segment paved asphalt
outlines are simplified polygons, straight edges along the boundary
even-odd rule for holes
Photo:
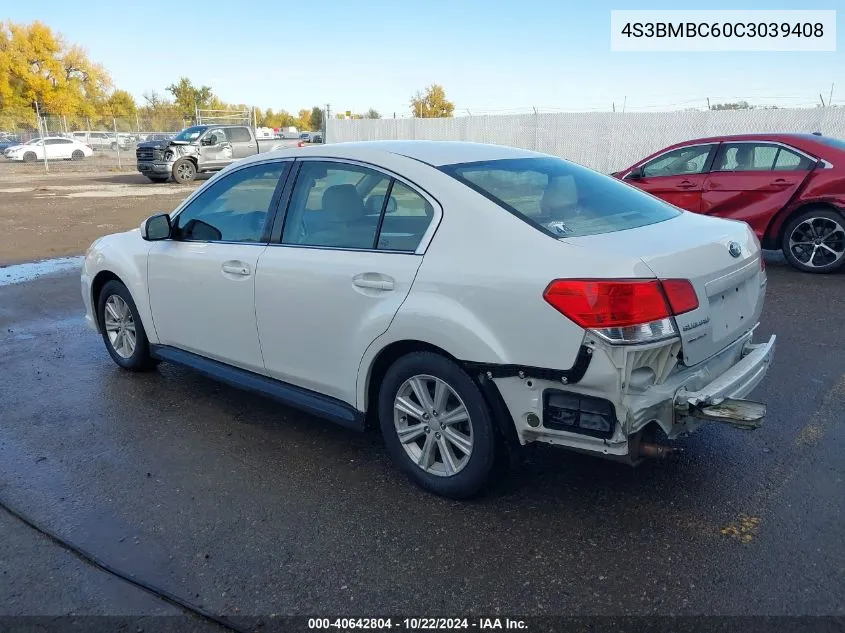
[[[443,500],[416,489],[391,466],[377,433],[356,434],[167,364],[144,376],[122,372],[112,363],[98,337],[84,326],[77,275],[62,275],[0,288],[0,499],[117,568],[220,614],[382,615],[741,614],[792,615],[845,614],[845,336],[845,275],[799,275],[774,256],[769,263],[769,291],[760,336],[779,335],[775,364],[755,395],[770,407],[762,429],[749,433],[713,425],[684,441],[685,452],[676,459],[632,468],[543,446],[529,452],[527,463],[483,497],[466,503]],[[81,561],[0,510],[0,614],[156,614],[175,609]]]

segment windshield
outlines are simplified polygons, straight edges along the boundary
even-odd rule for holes
[[[42,142],[40,138],[36,138],[30,140],[23,144],[28,145],[38,145]]]
[[[184,141],[188,142],[196,140],[204,131],[208,129],[207,126],[195,126],[184,129],[171,140],[178,141]]]
[[[613,178],[558,158],[549,157],[511,159],[447,165],[440,169],[547,234],[558,238],[583,236],[631,229],[667,220],[680,215],[680,210],[652,196]]]

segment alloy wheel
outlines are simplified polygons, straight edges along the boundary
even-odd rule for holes
[[[788,248],[797,261],[810,268],[819,268],[829,266],[845,256],[845,230],[842,223],[826,217],[809,217],[797,224],[790,235],[789,239]]]
[[[394,400],[394,422],[396,433],[407,455],[420,469],[430,474],[443,477],[450,477],[461,471],[468,464],[473,448],[473,426],[467,407],[453,388],[443,380],[434,376],[421,374],[411,377],[401,385]]]
[[[194,170],[192,164],[185,162],[177,166],[177,173],[180,179],[189,180],[193,178],[194,174]]]
[[[104,310],[104,326],[110,343],[115,352],[122,358],[127,359],[131,358],[135,352],[137,341],[135,325],[131,310],[125,300],[115,293],[106,300]]]

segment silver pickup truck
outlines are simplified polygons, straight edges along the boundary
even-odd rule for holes
[[[178,183],[192,182],[199,173],[219,171],[234,161],[256,154],[291,147],[303,146],[300,140],[257,139],[252,129],[248,126],[226,125],[197,125],[185,129],[171,139],[145,142],[140,143],[136,150],[136,168],[153,182],[164,182],[171,178]]]

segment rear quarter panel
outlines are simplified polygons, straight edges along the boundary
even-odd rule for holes
[[[367,376],[373,359],[389,344],[404,340],[418,340],[437,346],[460,360],[485,363],[516,364],[555,369],[570,369],[574,363],[583,340],[584,331],[549,305],[543,298],[544,290],[553,279],[565,277],[653,277],[649,268],[638,258],[626,256],[608,257],[571,244],[565,244],[541,232],[479,194],[445,174],[426,167],[425,184],[443,206],[443,218],[426,252],[411,291],[386,332],[370,346],[362,362],[358,386],[358,403],[365,408]]]
[[[772,218],[765,231],[766,247],[780,248],[779,240],[781,233],[788,220],[795,212],[812,205],[818,204],[836,207],[840,212],[845,213],[845,165],[826,169],[818,168],[811,172],[797,196],[784,208]]]

